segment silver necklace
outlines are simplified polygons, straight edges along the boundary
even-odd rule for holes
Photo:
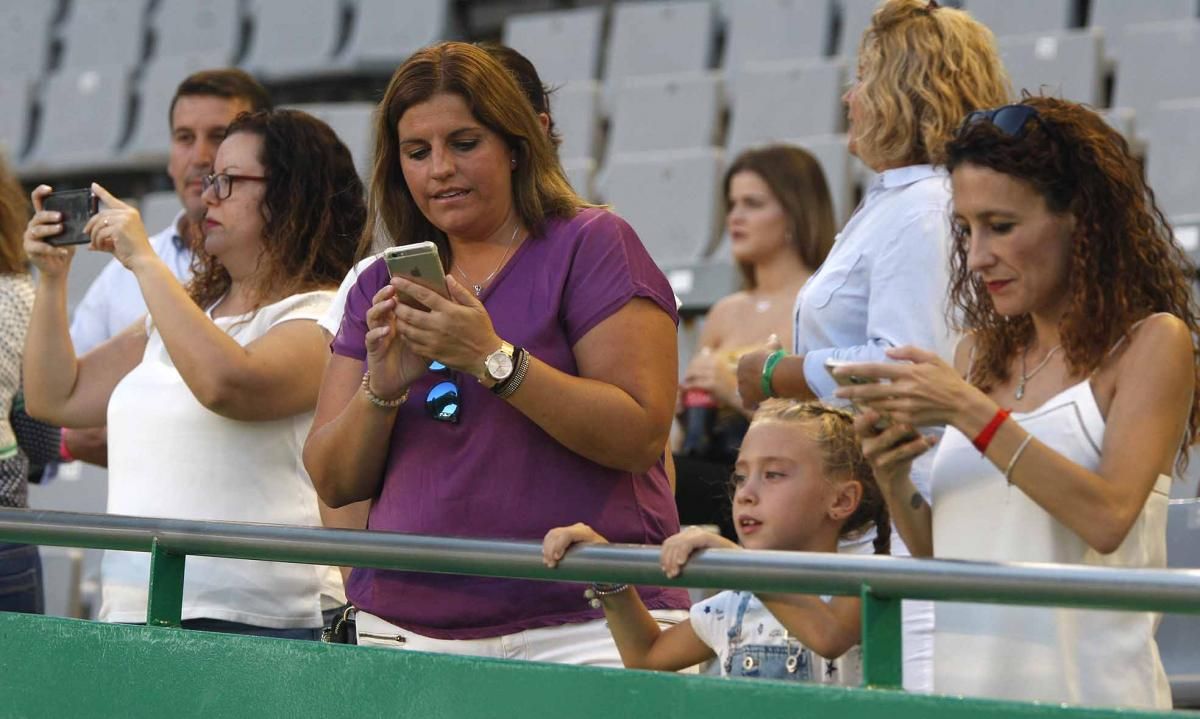
[[[508,256],[515,242],[520,227],[518,224],[514,229],[504,253],[494,269],[479,283],[473,282],[459,265],[455,264],[454,268],[462,277],[466,282],[472,286],[474,292],[477,297],[481,294],[482,290],[501,268]]]
[[[1020,400],[1024,397],[1026,382],[1043,369],[1056,352],[1062,347],[1061,343],[1051,349],[1040,363],[1030,372],[1026,373],[1026,357],[1028,348],[1023,351],[1021,357],[1021,373],[1018,385],[1015,391],[1015,399]]]

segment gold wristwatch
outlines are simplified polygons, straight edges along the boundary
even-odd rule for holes
[[[506,341],[502,341],[500,348],[489,354],[484,361],[484,371],[481,381],[487,387],[491,388],[510,377],[514,369],[514,356],[515,350],[514,346]]]

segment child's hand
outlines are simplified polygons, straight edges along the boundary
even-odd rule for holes
[[[739,545],[715,533],[695,527],[690,527],[669,538],[663,543],[660,562],[665,575],[669,578],[674,578],[680,575],[684,566],[695,551],[706,548],[739,549]]]
[[[543,560],[547,567],[555,568],[568,549],[575,544],[584,543],[606,544],[609,542],[589,526],[582,523],[577,523],[571,526],[554,528],[547,533],[543,541]]]

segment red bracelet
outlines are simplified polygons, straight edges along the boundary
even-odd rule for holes
[[[982,455],[986,453],[987,448],[1001,425],[1012,414],[1010,409],[1000,408],[989,422],[972,441],[973,445]]]
[[[75,461],[75,459],[69,450],[67,443],[66,430],[62,430],[59,449],[59,458],[61,463],[69,463]]]

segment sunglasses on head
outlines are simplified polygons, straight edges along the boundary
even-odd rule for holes
[[[968,113],[959,130],[959,134],[963,133],[968,128],[982,122],[987,122],[1009,137],[1018,138],[1023,135],[1031,118],[1036,120],[1040,125],[1043,121],[1036,108],[1030,105],[1020,104],[1012,104],[996,108],[978,110]]]
[[[460,389],[452,377],[451,370],[441,362],[435,360],[430,362],[429,367],[430,372],[452,378],[436,383],[426,395],[425,404],[425,410],[428,416],[437,421],[448,422],[458,424],[460,417]]]

